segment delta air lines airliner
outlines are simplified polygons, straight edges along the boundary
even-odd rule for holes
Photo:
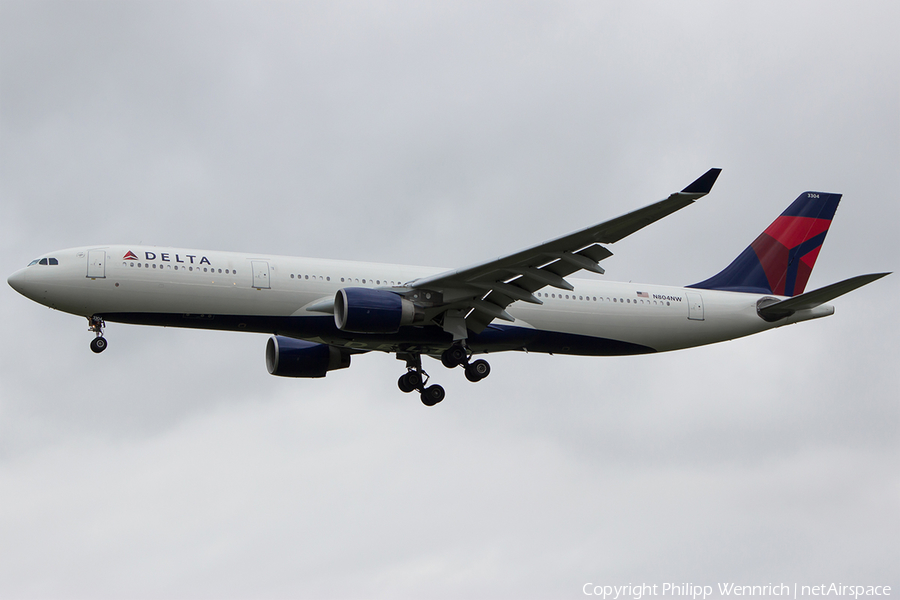
[[[132,245],[92,246],[50,252],[8,277],[9,284],[21,294],[48,307],[87,318],[94,337],[90,349],[98,353],[108,348],[103,332],[106,322],[251,332],[271,334],[264,356],[270,374],[289,377],[321,377],[332,370],[348,367],[352,356],[374,351],[393,353],[407,365],[397,384],[403,392],[417,391],[428,407],[444,399],[444,388],[429,381],[421,356],[437,358],[448,368],[461,367],[467,379],[476,383],[490,374],[490,363],[477,355],[510,350],[559,354],[603,356],[649,354],[715,343],[834,313],[830,300],[889,274],[862,275],[806,293],[805,287],[841,197],[834,193],[804,192],[724,270],[704,281],[683,287],[570,278],[579,269],[604,274],[599,263],[613,253],[606,247],[708,194],[721,171],[713,168],[684,189],[636,211],[502,257],[452,270],[413,266]]]

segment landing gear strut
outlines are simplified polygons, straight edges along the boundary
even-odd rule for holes
[[[107,347],[107,342],[102,334],[105,323],[101,317],[97,316],[93,316],[89,318],[89,331],[95,332],[95,338],[91,341],[90,346],[91,350],[95,353],[102,353]]]
[[[426,372],[422,369],[421,360],[421,355],[417,353],[411,353],[404,355],[398,355],[398,357],[406,360],[408,371],[398,379],[398,387],[405,393],[409,393],[415,390],[419,390],[421,401],[427,406],[433,406],[443,400],[445,396],[445,391],[443,387],[439,385],[425,386],[429,378]]]

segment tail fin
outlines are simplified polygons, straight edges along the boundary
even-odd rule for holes
[[[804,290],[842,195],[805,191],[725,269],[707,280],[688,286],[693,288],[723,290],[792,296],[802,294]]]

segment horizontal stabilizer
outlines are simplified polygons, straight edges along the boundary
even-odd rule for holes
[[[764,319],[771,322],[787,317],[800,310],[811,309],[890,274],[889,272],[857,276],[828,286],[781,301],[778,301],[758,307],[758,314]]]

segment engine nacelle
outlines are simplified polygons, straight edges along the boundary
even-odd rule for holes
[[[362,288],[343,288],[336,293],[334,304],[334,313],[335,323],[339,330],[356,333],[397,333],[401,326],[413,324],[417,319],[416,306],[410,301],[391,291]]]
[[[266,350],[266,365],[269,373],[276,376],[317,378],[325,376],[327,371],[350,367],[350,354],[337,347],[279,336],[275,336],[268,339]]]

